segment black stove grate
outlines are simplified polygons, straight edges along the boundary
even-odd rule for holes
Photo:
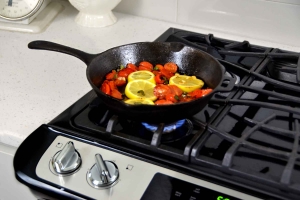
[[[184,31],[174,31],[168,38],[158,39],[158,41],[176,42],[180,42],[192,47],[197,48],[208,53],[220,61],[226,61],[230,63],[236,64],[243,67],[247,69],[253,70],[257,67],[257,63],[260,59],[265,57],[265,55],[269,53],[270,48],[261,47],[252,45],[247,41],[239,42],[227,40],[215,37],[211,34],[205,35],[207,34],[192,33]],[[252,53],[262,55],[260,56],[253,56],[243,55],[246,53]],[[242,54],[234,53],[230,53],[226,54],[226,52],[232,52],[228,50],[236,52],[240,52]]]
[[[217,163],[210,163],[214,165],[218,165],[224,172],[236,175],[241,175],[248,178],[274,185],[281,189],[299,193],[300,183],[295,177],[299,177],[300,173],[299,169],[300,165],[299,161],[300,157],[299,150],[299,138],[300,134],[299,123],[299,119],[294,119],[294,127],[291,131],[268,125],[268,122],[281,116],[272,115],[260,122],[258,122],[247,118],[243,119],[251,126],[240,138],[226,132],[221,131],[213,125],[208,126],[208,132],[216,135],[224,140],[228,141],[230,144],[226,152],[221,156],[222,158],[221,162]],[[292,150],[290,152],[273,148],[264,144],[256,144],[248,140],[256,131],[261,129],[272,134],[290,138],[293,140]],[[275,173],[277,173],[277,179],[271,176],[264,176],[272,168],[276,167]],[[201,160],[199,157],[194,160],[195,163],[209,165],[210,159]],[[241,157],[240,161],[244,161],[245,165],[235,162],[234,161],[235,157]],[[249,161],[258,163],[253,165],[248,165]],[[233,165],[239,166],[243,166],[243,168],[237,167],[233,167]],[[269,167],[271,162],[273,167]],[[248,158],[248,160],[242,158]],[[280,164],[280,167],[276,166]],[[258,161],[264,161],[262,162],[257,162]]]
[[[249,77],[246,82],[235,86],[238,90],[232,99],[212,99],[212,103],[226,106],[220,114],[212,121],[208,125],[205,133],[192,150],[192,163],[215,168],[224,172],[224,177],[234,179],[234,177],[226,175],[228,174],[246,178],[255,182],[263,183],[280,191],[286,191],[300,194],[300,164],[299,160],[300,156],[299,143],[300,98],[299,97],[300,87],[292,83],[280,80],[276,80],[270,75],[268,67],[275,59],[267,57],[255,71],[248,70],[236,65],[233,66],[249,73]]]

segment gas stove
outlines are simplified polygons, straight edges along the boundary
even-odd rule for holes
[[[171,123],[150,124],[146,122],[133,121],[116,115],[105,106],[92,90],[49,123],[42,125],[21,144],[15,156],[14,165],[17,179],[31,188],[53,198],[62,199],[200,199],[228,200],[237,199],[296,199],[300,194],[299,132],[300,100],[298,93],[300,89],[300,59],[298,53],[284,51],[279,49],[254,45],[247,41],[232,41],[204,34],[170,28],[155,41],[162,42],[181,42],[187,45],[204,51],[215,57],[226,69],[226,77],[236,80],[232,92],[216,93],[203,110],[193,116]]]

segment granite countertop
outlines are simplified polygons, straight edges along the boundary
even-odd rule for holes
[[[65,7],[43,33],[35,34],[12,32],[0,30],[0,64],[1,68],[0,79],[0,142],[17,147],[27,136],[42,124],[50,121],[78,99],[91,90],[91,88],[86,78],[85,71],[86,67],[84,63],[77,58],[56,52],[31,50],[27,48],[27,44],[34,40],[48,40],[76,48],[91,53],[99,53],[113,47],[129,43],[154,40],[170,27],[178,28],[203,33],[213,33],[215,36],[240,41],[247,40],[254,44],[264,46],[275,47],[300,52],[300,47],[290,46],[280,43],[273,43],[257,39],[229,34],[224,30],[223,32],[186,26],[119,13],[115,13],[118,19],[117,23],[111,26],[104,28],[88,28],[77,25],[74,21],[77,11],[66,1],[58,1]]]

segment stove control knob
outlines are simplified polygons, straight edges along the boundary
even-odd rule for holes
[[[80,166],[82,162],[80,155],[75,149],[73,142],[69,141],[63,148],[62,150],[56,153],[52,159],[52,166],[55,172],[59,174],[69,174],[77,170]]]
[[[95,164],[89,170],[87,174],[87,178],[88,182],[92,187],[97,188],[107,188],[112,186],[117,180],[119,176],[119,171],[117,167],[117,165],[110,161],[104,161],[101,155],[96,153],[95,158]]]

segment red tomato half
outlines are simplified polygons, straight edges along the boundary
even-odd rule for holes
[[[156,68],[160,71],[163,67],[164,69],[163,65],[159,64],[158,64],[154,67]]]
[[[144,66],[139,66],[138,69],[140,71],[144,70],[152,72],[153,71],[149,68]]]
[[[143,70],[152,71],[153,69],[153,65],[150,63],[146,61],[142,61],[144,62],[139,63],[139,70]]]
[[[127,68],[134,70],[132,71],[137,71],[138,68],[136,67],[137,66],[131,63],[128,63],[126,67]]]
[[[114,81],[107,81],[107,82],[109,86],[111,91],[117,88],[116,87],[116,86]]]
[[[208,88],[206,89],[202,89],[202,96],[205,96],[211,92],[212,92],[212,89]]]
[[[172,73],[178,72],[177,71],[178,68],[176,64],[172,62],[169,62],[165,64],[164,67],[165,69]]]
[[[172,101],[164,100],[158,100],[154,103],[157,105],[162,105],[173,104],[173,102]]]
[[[117,76],[117,74],[115,70],[112,70],[112,72],[106,75],[106,79],[108,80],[112,80],[116,78]]]
[[[162,84],[166,81],[163,79],[163,75],[162,74],[158,74],[155,76],[155,80],[156,84]]]
[[[159,74],[162,74],[158,71],[154,70],[152,72],[155,76]]]
[[[122,86],[126,84],[126,78],[124,77],[119,77],[114,81],[115,85],[119,87],[120,86]]]
[[[171,90],[172,94],[179,96],[181,96],[183,92],[180,88],[175,85],[168,85]]]
[[[163,68],[160,69],[161,74],[165,76],[168,80],[173,76],[174,76],[174,73],[171,72]]]
[[[118,99],[122,99],[122,94],[116,89],[115,89],[111,91],[111,96]]]
[[[203,94],[201,89],[197,89],[189,93],[189,96],[193,98],[201,98]]]
[[[174,103],[178,102],[179,98],[177,95],[171,94],[166,94],[165,100],[166,99],[168,101],[170,101]]]
[[[111,90],[110,91],[110,87],[107,83],[103,83],[101,87],[101,91],[108,95],[109,95]]]
[[[194,99],[190,97],[186,97],[180,96],[179,98],[179,102],[188,102],[193,100]]]
[[[167,85],[159,84],[155,86],[154,91],[154,95],[159,99],[164,99],[166,95],[166,94],[170,94],[171,92],[171,90]]]
[[[129,74],[132,74],[130,73],[134,72],[134,70],[129,68],[125,68],[123,69],[118,72],[118,76],[120,77],[124,77],[127,78]]]

